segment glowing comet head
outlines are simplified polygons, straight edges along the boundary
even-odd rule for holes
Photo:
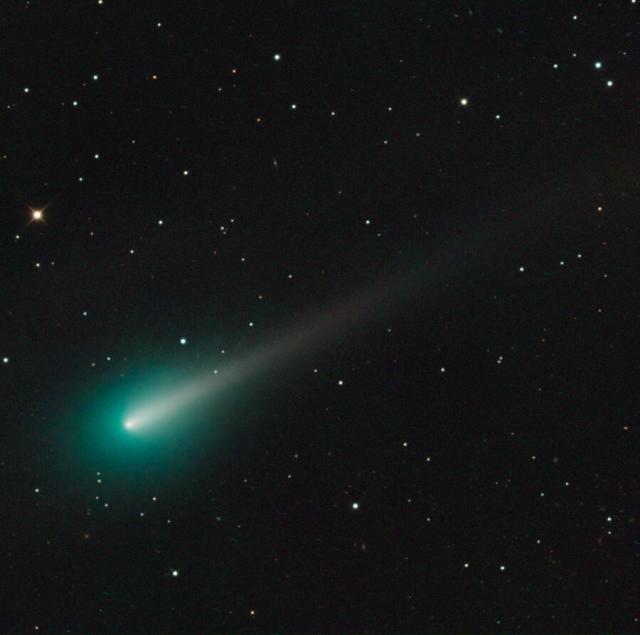
[[[135,427],[135,423],[133,419],[128,419],[124,422],[124,426],[126,428],[124,429],[131,430]]]

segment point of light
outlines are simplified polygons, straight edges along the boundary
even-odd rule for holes
[[[130,430],[134,428],[135,426],[135,422],[131,419],[129,419],[125,421],[124,426],[126,429]]]
[[[460,105],[462,106],[466,106],[469,104],[469,100],[466,98],[461,98],[460,101]]]
[[[44,220],[44,209],[40,208],[36,209],[32,208],[28,208],[31,210],[32,220],[36,222],[40,222]]]

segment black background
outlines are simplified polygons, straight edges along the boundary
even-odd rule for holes
[[[94,633],[358,631],[555,632],[638,631],[638,576],[638,242],[639,6],[626,2],[165,2],[3,1],[0,10],[0,209],[0,358],[0,514],[0,628],[9,632]],[[193,372],[244,357],[281,325],[321,310],[385,274],[427,267],[434,257],[449,263],[395,313],[381,317],[369,306],[364,324],[233,390],[205,426],[175,430],[170,442],[123,452],[117,432],[96,451],[87,410],[156,368],[178,364]],[[31,210],[44,208],[44,222],[31,222]]]

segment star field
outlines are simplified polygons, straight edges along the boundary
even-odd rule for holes
[[[5,0],[1,9],[3,74],[0,83],[0,298],[0,511],[4,583],[0,591],[0,632],[78,633],[354,632],[637,632],[640,628],[638,438],[639,219],[638,126],[640,39],[638,2],[424,2],[258,3]],[[135,434],[137,408],[162,401],[196,380],[222,389],[182,404],[156,435]]]

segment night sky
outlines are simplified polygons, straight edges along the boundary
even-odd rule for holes
[[[640,4],[635,1],[436,1],[246,2],[83,0],[3,0],[0,9],[0,565],[0,631],[9,633],[424,632],[639,632],[640,492],[638,473],[640,276]],[[211,386],[186,404],[177,396],[205,378]],[[133,424],[147,412],[145,429]]]

